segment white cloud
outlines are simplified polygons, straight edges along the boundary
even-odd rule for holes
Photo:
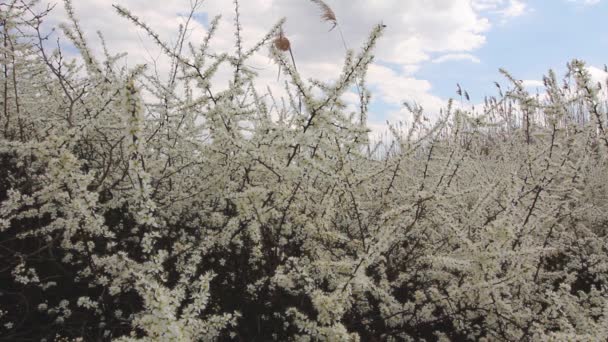
[[[399,74],[389,67],[374,64],[370,66],[368,73],[368,80],[377,94],[379,100],[387,104],[395,106],[402,106],[403,102],[414,102],[423,107],[430,113],[437,113],[444,105],[444,101],[431,93],[432,87],[430,82]],[[389,112],[388,116],[394,119]]]
[[[505,24],[509,20],[513,18],[521,16],[525,14],[530,11],[530,9],[525,1],[527,0],[473,0],[472,4],[473,8],[480,11],[484,11],[498,15],[501,24]]]
[[[355,49],[359,48],[374,25],[382,21],[387,26],[375,52],[376,61],[389,67],[374,64],[370,70],[369,84],[377,90],[376,96],[387,103],[398,104],[405,100],[418,102],[430,110],[438,110],[445,102],[433,95],[430,83],[412,76],[422,63],[461,60],[480,61],[470,53],[486,42],[485,34],[492,25],[486,14],[498,14],[503,18],[521,15],[527,6],[520,0],[389,0],[379,1],[357,0],[346,1],[326,0],[336,14],[347,46]],[[291,43],[297,66],[305,79],[311,77],[329,80],[339,75],[345,51],[338,29],[328,32],[331,25],[320,21],[320,10],[310,1],[276,0],[243,0],[239,2],[245,47],[249,47],[264,35],[281,17],[286,17],[285,32]],[[74,7],[92,46],[97,46],[95,31],[99,30],[105,35],[109,47],[115,52],[129,52],[127,61],[130,66],[144,62],[152,65],[156,60],[159,73],[167,72],[166,60],[145,33],[115,13],[109,0],[74,1]],[[188,11],[190,0],[122,0],[120,4],[129,9],[156,31],[163,40],[173,44],[178,25],[184,21],[183,14]],[[233,3],[225,0],[206,0],[200,10],[210,18],[222,14],[222,23],[211,45],[216,50],[225,51],[234,49]],[[277,83],[277,66],[270,61],[267,50],[263,49],[261,53],[254,55],[248,64],[259,71],[262,90],[267,85],[279,93],[283,86],[283,78]],[[191,40],[201,41],[206,31],[202,23],[196,21],[191,24]],[[52,24],[66,19],[59,5],[51,19]],[[216,78],[221,82],[227,80],[229,76],[225,71]],[[438,54],[438,58],[432,60],[431,56]]]
[[[599,0],[567,0],[568,2],[572,2],[581,4],[586,5],[594,5],[599,3],[601,1]]]
[[[597,83],[602,83],[604,86],[608,79],[608,72],[607,72],[603,69],[593,66],[587,66],[587,69],[591,77],[592,82]]]
[[[538,80],[523,80],[522,83],[524,87],[529,88],[544,88],[544,84],[542,81]]]
[[[475,63],[480,63],[480,59],[477,57],[471,54],[463,53],[452,53],[454,54],[449,54],[443,55],[437,58],[432,61],[434,63],[442,63],[450,61],[469,61]]]
[[[503,16],[507,18],[520,16],[526,13],[526,11],[528,8],[527,4],[521,0],[473,0],[472,3],[473,8],[480,11],[490,11],[498,14]]]
[[[501,13],[506,17],[515,17],[523,15],[526,11],[527,10],[527,6],[523,1],[517,0],[511,0],[508,6],[504,9],[503,9]]]

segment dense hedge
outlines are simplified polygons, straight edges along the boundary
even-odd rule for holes
[[[280,22],[252,48],[240,39],[238,22],[235,55],[211,53],[205,43],[187,53],[161,42],[150,28],[120,6],[118,12],[149,33],[172,61],[171,76],[159,80],[143,66],[123,69],[115,56],[98,57],[91,53],[68,2],[72,23],[61,28],[81,52],[82,62],[66,61],[60,52],[46,49],[40,14],[25,0],[1,5],[0,104],[0,341],[56,340],[183,341],[235,340],[240,341],[296,340],[315,341],[607,340],[608,336],[608,254],[607,115],[604,88],[592,83],[583,62],[571,61],[563,85],[551,71],[545,79],[546,93],[540,97],[527,94],[521,83],[504,73],[513,83],[474,112],[450,104],[436,121],[424,121],[422,108],[411,107],[411,120],[389,127],[391,138],[378,145],[369,139],[366,118],[370,95],[365,85],[365,74],[383,27],[377,25],[358,54],[348,53],[341,76],[331,84],[301,79],[292,61],[273,40],[284,39]],[[289,81],[290,95],[283,106],[258,91],[255,72],[244,62],[255,52],[267,46]],[[213,93],[208,82],[221,64],[235,71],[228,90]],[[354,87],[360,95],[357,112],[349,112],[341,96]],[[216,19],[208,33],[212,40]]]

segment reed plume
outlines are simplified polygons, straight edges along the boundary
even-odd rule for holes
[[[314,3],[319,6],[319,7],[322,11],[322,13],[321,17],[323,21],[331,22],[333,25],[330,30],[330,31],[334,29],[338,24],[336,16],[334,12],[324,1],[320,0],[310,0]]]
[[[321,20],[329,22],[333,24],[329,31],[331,31],[337,27],[345,51],[348,51],[348,46],[345,39],[339,24],[338,23],[337,18],[334,12],[329,5],[322,0],[310,0],[320,8],[322,12],[321,16]],[[361,91],[357,82],[355,82],[359,95],[361,95]]]
[[[322,12],[321,16],[321,20],[329,22],[333,24],[329,31],[331,31],[337,27],[345,50],[348,51],[348,47],[346,43],[345,39],[339,24],[338,23],[335,13],[328,4],[321,0],[310,0],[320,8]]]

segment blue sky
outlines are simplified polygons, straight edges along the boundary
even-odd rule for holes
[[[486,12],[485,16],[491,24],[490,28],[484,32],[485,42],[477,48],[463,50],[468,57],[436,63],[438,59],[445,51],[432,53],[429,59],[419,64],[417,70],[410,74],[417,79],[429,81],[430,85],[429,93],[444,100],[458,97],[456,93],[457,83],[461,85],[463,90],[467,90],[473,104],[482,102],[484,97],[496,95],[495,81],[505,85],[507,80],[498,72],[499,68],[504,68],[516,78],[521,80],[540,81],[549,69],[554,69],[560,76],[566,72],[566,63],[575,58],[584,60],[590,66],[601,69],[604,64],[608,64],[608,27],[605,23],[608,18],[608,1],[593,2],[560,0],[531,0],[525,2],[525,9],[517,15],[505,17],[499,13]],[[407,119],[398,104],[386,102],[376,98],[371,107],[373,114],[370,120],[379,123],[389,120],[393,121]],[[542,87],[530,86],[529,92],[543,92]],[[400,67],[390,64],[386,64],[396,71]]]
[[[486,44],[471,53],[479,58],[479,63],[461,60],[444,62],[439,64],[429,62],[423,64],[415,76],[431,81],[434,93],[442,97],[455,97],[456,83],[460,83],[469,93],[474,102],[482,100],[485,95],[494,95],[493,81],[503,82],[504,78],[498,72],[498,68],[504,68],[517,78],[529,80],[540,80],[550,67],[561,74],[565,71],[567,62],[574,58],[582,59],[590,65],[603,66],[608,60],[608,0],[593,5],[564,1],[535,0],[529,2],[529,9],[523,14],[501,23],[499,18],[496,23],[486,34]]]

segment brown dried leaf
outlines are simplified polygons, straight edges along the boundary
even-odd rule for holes
[[[286,51],[290,50],[290,43],[289,39],[285,36],[282,30],[281,30],[278,35],[274,40],[274,44],[277,49],[281,51]]]

